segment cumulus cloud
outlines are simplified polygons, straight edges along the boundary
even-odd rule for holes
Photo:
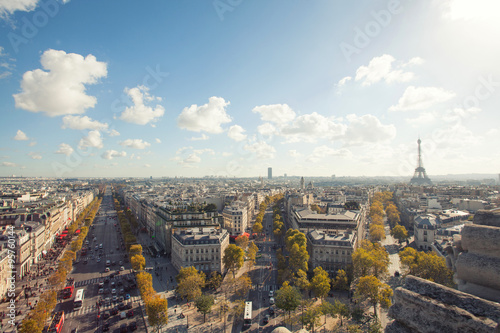
[[[40,0],[0,0],[0,18],[5,18],[7,17],[16,11],[22,11],[29,12],[35,9],[39,1]]]
[[[294,158],[296,158],[301,156],[303,155],[296,150],[289,150],[288,153],[288,155]]]
[[[94,130],[105,130],[109,127],[107,123],[102,123],[98,121],[94,120],[87,116],[80,116],[68,115],[63,117],[63,123],[62,128],[64,129],[87,130],[85,129]]]
[[[104,159],[110,160],[114,158],[115,157],[126,157],[127,155],[127,153],[125,151],[119,152],[115,150],[108,150],[102,154],[101,157]]]
[[[231,118],[226,112],[226,108],[230,103],[225,101],[222,97],[209,97],[209,103],[199,106],[194,104],[189,107],[184,108],[177,119],[178,126],[182,129],[184,129],[196,132],[204,132],[216,134],[224,132],[220,125],[231,122]]]
[[[128,139],[119,143],[120,145],[125,146],[131,148],[140,149],[144,149],[150,146],[151,144],[148,142],[144,141],[141,139]]]
[[[74,151],[74,150],[70,145],[65,143],[61,143],[59,146],[59,149],[54,153],[59,154],[63,154],[67,156],[71,155]]]
[[[35,141],[33,141],[29,143],[28,146],[32,147],[36,145],[38,143]]]
[[[234,155],[230,152],[222,152],[222,156],[224,157],[228,157]]]
[[[227,134],[230,139],[231,137],[231,139],[239,142],[245,140],[247,137],[247,135],[243,133],[246,131],[241,126],[237,125],[234,125],[230,127]]]
[[[345,135],[342,138],[346,145],[357,145],[367,143],[371,143],[386,142],[392,140],[396,135],[396,129],[394,125],[383,125],[377,117],[369,114],[361,116],[351,114],[346,117],[349,122]]]
[[[162,142],[159,138],[155,138],[155,142],[159,144]]]
[[[88,135],[82,138],[79,143],[78,148],[82,150],[86,149],[88,147],[98,148],[99,149],[103,147],[102,137],[100,132],[96,130],[88,131]]]
[[[417,128],[424,125],[429,124],[433,122],[437,119],[435,114],[432,112],[430,112],[425,111],[420,113],[417,117],[405,119],[407,120],[405,121],[413,127],[417,127]]]
[[[393,67],[393,63],[397,60],[393,56],[386,54],[379,57],[374,57],[367,66],[360,66],[356,72],[355,81],[362,81],[362,86],[368,86],[383,80],[388,83],[397,82],[408,82],[414,77],[414,73],[405,71],[400,69],[409,65],[416,65],[422,63],[422,59],[417,57],[412,59],[407,63],[400,64]]]
[[[118,130],[113,129],[111,131],[110,130],[108,135],[111,137],[118,136],[121,134],[117,131]]]
[[[15,163],[11,162],[3,162],[2,161],[1,166],[8,167],[16,167],[19,166]]]
[[[405,91],[402,96],[399,100],[397,105],[394,105],[389,108],[389,111],[423,110],[428,108],[436,104],[441,103],[447,101],[451,99],[455,96],[455,92],[444,90],[446,89],[435,87],[421,87],[409,86]]]
[[[334,149],[325,145],[321,145],[323,146],[315,147],[313,150],[311,154],[307,157],[307,161],[309,162],[316,163],[322,160],[326,157],[331,156],[347,158],[352,156],[352,154],[348,149],[344,148],[337,150]]]
[[[334,119],[325,117],[315,112],[311,114],[307,114],[297,117],[291,124],[284,126],[281,130],[281,135],[285,137],[286,142],[298,142],[302,141],[307,142],[314,142],[320,138],[326,138],[333,139],[341,137],[345,132],[346,126],[340,123],[334,121]]]
[[[79,114],[84,113],[87,108],[93,108],[97,102],[96,97],[87,95],[85,85],[96,84],[98,79],[107,76],[107,63],[97,61],[96,57],[92,55],[88,55],[84,57],[78,54],[49,49],[42,54],[41,59],[41,63],[44,70],[38,69],[24,73],[21,83],[22,92],[14,95],[15,103],[16,107],[33,112],[44,112],[49,116],[56,116],[70,114]]]
[[[270,159],[274,158],[276,151],[276,149],[265,142],[263,141],[258,141],[256,142],[247,144],[242,148],[245,150],[254,153],[258,159]]]
[[[188,140],[193,141],[202,141],[210,139],[208,138],[210,137],[203,133],[202,132],[201,136],[197,137],[192,137]]]
[[[154,122],[164,115],[165,108],[158,104],[154,107],[145,105],[154,101],[161,101],[161,98],[153,96],[148,93],[149,88],[141,85],[130,89],[125,87],[124,92],[129,96],[133,103],[133,106],[126,107],[120,116],[120,119],[124,120],[124,121],[140,125],[145,125],[151,122]]]
[[[293,120],[296,115],[294,111],[286,104],[275,104],[271,105],[265,105],[257,106],[253,108],[252,112],[260,114],[261,120],[275,123],[279,125],[284,124]]]
[[[265,123],[260,125],[257,128],[258,133],[265,137],[271,137],[276,134],[278,133],[277,129],[275,126],[268,122]]]
[[[24,141],[29,140],[28,136],[22,131],[20,130],[18,130],[14,138],[14,140],[20,141]]]
[[[39,153],[35,152],[29,152],[28,155],[29,156],[33,159],[38,160],[42,159],[42,157]]]
[[[202,159],[200,155],[205,154],[214,155],[215,153],[213,150],[208,148],[204,149],[194,149],[190,147],[183,147],[177,150],[176,156],[171,159],[172,161],[176,161],[178,164],[190,167],[194,166],[196,164],[200,163]]]

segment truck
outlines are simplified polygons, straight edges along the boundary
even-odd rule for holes
[[[54,314],[51,320],[51,322],[47,331],[47,332],[52,333],[61,333],[62,331],[63,326],[65,318],[64,311],[59,311]]]

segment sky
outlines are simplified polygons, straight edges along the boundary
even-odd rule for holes
[[[422,162],[429,175],[500,172],[500,65],[500,41],[500,2],[492,0],[355,1],[303,0],[118,1],[76,0],[0,0],[0,176],[38,177],[250,177],[267,176],[267,167],[272,167],[274,176],[390,176],[411,178],[417,163],[417,138],[422,140]]]

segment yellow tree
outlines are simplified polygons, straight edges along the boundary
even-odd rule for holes
[[[244,250],[247,248],[249,241],[249,240],[248,236],[244,235],[240,235],[235,239],[236,245],[240,247],[240,248]]]
[[[332,286],[337,290],[349,290],[350,286],[350,283],[349,278],[346,271],[344,270],[338,270],[337,273],[336,277],[332,280]]]
[[[152,278],[151,274],[144,272],[139,272],[137,275],[137,284],[143,299],[146,299],[153,295],[155,292],[153,288]]]
[[[253,232],[258,234],[262,232],[263,231],[263,227],[261,222],[258,222],[256,221],[253,226],[252,228]]]
[[[130,256],[138,255],[142,255],[142,250],[143,252],[142,245],[138,244],[133,244],[135,245],[131,245],[129,250]]]
[[[356,287],[355,298],[362,301],[367,300],[374,308],[374,316],[377,317],[377,313],[376,308],[379,303],[383,308],[388,308],[391,304],[390,298],[393,294],[392,288],[386,284],[381,282],[374,276],[367,276],[361,277]]]
[[[375,241],[375,243],[367,240],[363,240],[360,247],[352,254],[352,258],[354,270],[354,276],[359,277],[369,275],[373,275],[378,278],[385,276],[388,272],[389,256],[385,248]]]
[[[234,278],[237,271],[243,266],[244,260],[244,254],[243,250],[239,247],[233,244],[231,244],[225,249],[223,259],[224,266],[232,272]]]
[[[384,239],[385,239],[385,231],[383,226],[379,224],[371,224],[369,230],[369,237],[372,242],[378,242]]]
[[[148,321],[149,325],[155,328],[158,333],[163,326],[167,325],[168,321],[168,304],[167,300],[163,298],[158,295],[154,295],[148,299],[145,303],[146,312],[148,317]]]
[[[186,298],[191,301],[195,299],[201,295],[201,290],[205,285],[205,274],[202,272],[198,272],[193,266],[186,268],[181,268],[178,275],[175,277],[178,282],[177,291],[182,297]]]
[[[252,281],[250,277],[247,273],[244,273],[243,275],[238,278],[237,283],[239,287],[237,292],[240,296],[244,296],[247,294],[251,287],[252,283]]]
[[[133,269],[137,271],[141,271],[144,270],[146,263],[144,256],[140,255],[134,255],[131,259],[131,264]]]
[[[405,227],[398,224],[396,224],[391,230],[391,236],[392,236],[399,241],[398,242],[400,245],[403,241],[407,241],[409,237],[408,233]]]
[[[453,273],[446,265],[445,259],[432,252],[427,253],[423,252],[419,252],[412,248],[408,247],[399,253],[400,260],[402,266],[405,271],[405,275],[409,274],[441,284],[452,287],[454,286],[453,277]]]
[[[40,327],[40,323],[33,319],[27,319],[23,320],[18,330],[19,333],[42,333],[42,331],[43,327]]]
[[[330,285],[330,279],[328,273],[321,267],[319,266],[314,269],[314,275],[312,279],[311,278],[310,286],[316,296],[322,299],[327,295],[330,290],[331,286]]]

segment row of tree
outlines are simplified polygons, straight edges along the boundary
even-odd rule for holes
[[[57,269],[48,277],[48,281],[52,288],[41,294],[37,304],[24,319],[19,327],[18,332],[23,333],[41,333],[47,320],[51,315],[57,303],[57,291],[63,287],[69,273],[72,269],[74,260],[76,259],[76,252],[81,249],[83,242],[88,232],[88,227],[92,224],[96,214],[99,209],[102,199],[95,198],[79,215],[68,227],[68,234],[73,236],[78,228],[83,225],[84,220],[88,221],[86,226],[81,227],[77,239],[70,244],[69,249],[64,252],[58,263]]]
[[[256,220],[254,224],[252,229],[254,233],[260,234],[263,230],[263,226],[262,224],[265,213],[266,210],[269,204],[273,204],[283,199],[284,195],[282,194],[275,194],[277,195],[270,196],[266,196],[264,200],[260,205],[259,208],[259,212],[256,217]]]

